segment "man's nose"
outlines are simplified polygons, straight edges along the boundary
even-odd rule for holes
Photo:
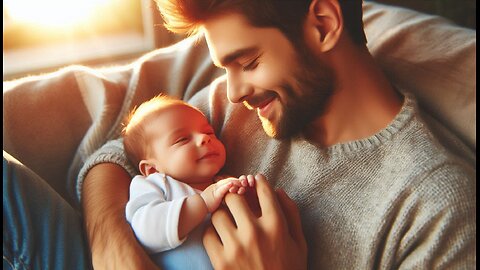
[[[249,96],[253,93],[253,89],[249,83],[245,82],[245,81],[242,75],[237,72],[231,72],[227,70],[227,96],[230,102],[233,103],[238,103],[242,102]]]

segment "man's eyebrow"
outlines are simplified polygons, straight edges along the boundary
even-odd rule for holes
[[[219,63],[215,63],[217,66],[226,67],[237,59],[244,56],[252,53],[258,51],[258,47],[256,46],[251,46],[253,47],[244,48],[236,50],[223,57],[219,60]]]

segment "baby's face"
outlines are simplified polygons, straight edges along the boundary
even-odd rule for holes
[[[217,139],[213,129],[203,114],[194,109],[184,105],[173,105],[157,115],[147,128],[150,140],[148,158],[155,160],[155,164],[157,171],[164,173],[176,179],[189,184],[202,183],[206,181],[211,181],[214,175],[218,173],[223,166],[226,158],[225,148],[221,141]]]

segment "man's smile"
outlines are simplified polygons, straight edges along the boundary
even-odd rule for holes
[[[257,110],[258,115],[264,118],[268,118],[273,106],[273,104],[276,98],[275,97],[271,97],[260,104],[258,105]]]

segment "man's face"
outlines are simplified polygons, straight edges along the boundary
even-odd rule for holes
[[[266,133],[270,136],[279,139],[288,137],[302,131],[304,127],[322,113],[326,102],[332,91],[332,77],[330,69],[321,63],[302,45],[299,52],[285,36],[282,32],[274,28],[260,28],[250,25],[243,15],[236,14],[229,14],[213,18],[205,24],[205,35],[212,59],[216,65],[226,69],[227,77],[227,95],[229,100],[234,103],[243,102],[247,108],[256,110]]]

